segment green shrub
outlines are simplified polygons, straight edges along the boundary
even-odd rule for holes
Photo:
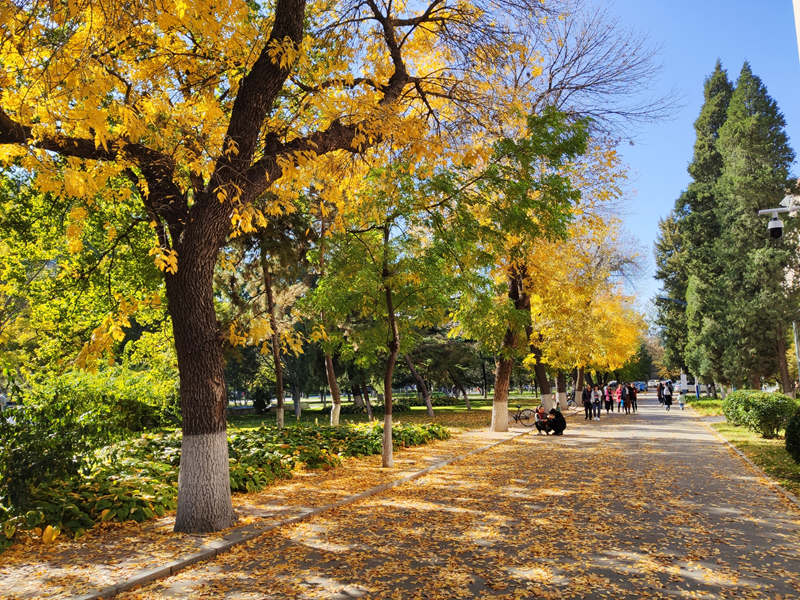
[[[723,411],[728,421],[733,424],[743,426],[768,438],[778,437],[780,431],[785,429],[790,419],[797,409],[797,401],[783,394],[775,392],[771,393],[752,390],[742,390],[730,394],[723,403]]]
[[[77,537],[97,522],[134,520],[140,522],[163,514],[175,508],[177,499],[177,484],[181,442],[180,431],[154,433],[144,433],[135,438],[125,439],[93,451],[71,454],[69,448],[60,449],[64,461],[74,465],[68,474],[47,471],[43,481],[28,485],[25,504],[0,505],[0,549],[7,545],[19,530],[44,530],[48,525]],[[233,433],[229,437],[230,483],[233,492],[251,492],[260,490],[277,480],[291,477],[293,468],[302,462],[307,468],[331,468],[341,464],[342,457],[379,454],[381,450],[383,427],[380,422],[335,427],[299,425],[280,429],[270,426]],[[423,444],[435,439],[447,439],[450,433],[443,426],[434,424],[422,425],[397,423],[393,428],[393,443],[399,447]]]
[[[797,410],[790,419],[786,427],[785,436],[785,445],[787,452],[791,455],[795,462],[800,463],[800,410]]]
[[[752,390],[737,390],[727,395],[723,402],[723,413],[727,421],[734,425],[743,425],[743,413],[744,408],[747,404],[750,394],[755,392]]]

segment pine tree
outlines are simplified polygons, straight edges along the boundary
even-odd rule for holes
[[[687,272],[686,265],[686,255],[680,229],[682,216],[673,211],[669,217],[659,222],[659,235],[655,246],[656,278],[662,281],[663,294],[656,299],[657,321],[663,333],[664,354],[663,363],[671,370],[678,370],[684,367],[684,350],[686,343],[686,317],[683,301],[686,291]]]
[[[717,146],[719,131],[725,122],[733,87],[718,59],[713,72],[704,83],[704,102],[695,125],[696,137],[693,159],[688,168],[693,180],[682,197],[684,217],[680,225],[686,253],[688,279],[686,283],[686,333],[685,362],[690,371],[704,380],[726,381],[720,370],[722,351],[726,345],[725,339],[726,329],[719,327],[720,304],[716,300],[715,284],[723,269],[714,247],[721,230],[716,210],[719,203],[717,184],[723,168],[723,161]]]
[[[785,368],[785,324],[796,316],[795,290],[787,288],[784,275],[786,267],[797,268],[797,253],[792,250],[796,242],[775,243],[765,235],[763,219],[757,215],[757,210],[777,205],[790,188],[789,169],[795,156],[788,143],[783,116],[761,81],[745,62],[730,100],[725,123],[720,127],[717,148],[722,159],[722,170],[716,188],[720,200],[716,212],[722,231],[713,248],[722,270],[716,292],[725,297],[724,324],[729,340],[722,357],[723,367],[730,380],[741,382],[745,373],[753,386],[761,378]]]

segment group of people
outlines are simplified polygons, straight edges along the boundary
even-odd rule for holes
[[[657,396],[660,404],[664,405],[666,411],[670,411],[673,402],[674,388],[672,381],[668,381],[666,382],[659,382],[657,388]],[[685,390],[681,390],[679,394],[679,404],[682,411],[684,409],[685,399]]]
[[[607,414],[613,411],[616,402],[617,412],[623,411],[627,414],[636,413],[638,408],[637,399],[637,390],[633,384],[621,382],[615,385],[611,384],[601,387],[597,385],[592,386],[587,384],[583,390],[581,396],[585,414],[585,420],[600,420],[601,409],[604,407]]]
[[[543,433],[547,434],[562,435],[567,426],[565,418],[562,413],[554,408],[547,412],[543,406],[539,406],[535,413],[535,425],[539,434]]]

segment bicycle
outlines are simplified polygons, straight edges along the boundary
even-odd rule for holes
[[[535,423],[535,414],[533,410],[529,409],[521,409],[521,405],[517,405],[517,411],[515,414],[509,413],[510,418],[513,419],[514,423],[518,423],[526,427],[532,427]]]

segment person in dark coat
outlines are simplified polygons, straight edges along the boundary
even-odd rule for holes
[[[664,401],[663,396],[663,391],[664,387],[662,382],[659,382],[657,388],[657,399],[658,397],[659,404],[663,404]]]
[[[585,420],[592,420],[592,396],[591,387],[587,384],[584,388],[581,396],[583,405],[585,412]]]
[[[554,409],[550,409],[548,417],[548,421],[550,421],[552,429],[554,435],[562,435],[564,430],[566,429],[566,421],[562,413]]]
[[[631,385],[630,394],[631,406],[634,413],[636,413],[638,408],[637,401],[637,395],[638,393],[635,385]]]

